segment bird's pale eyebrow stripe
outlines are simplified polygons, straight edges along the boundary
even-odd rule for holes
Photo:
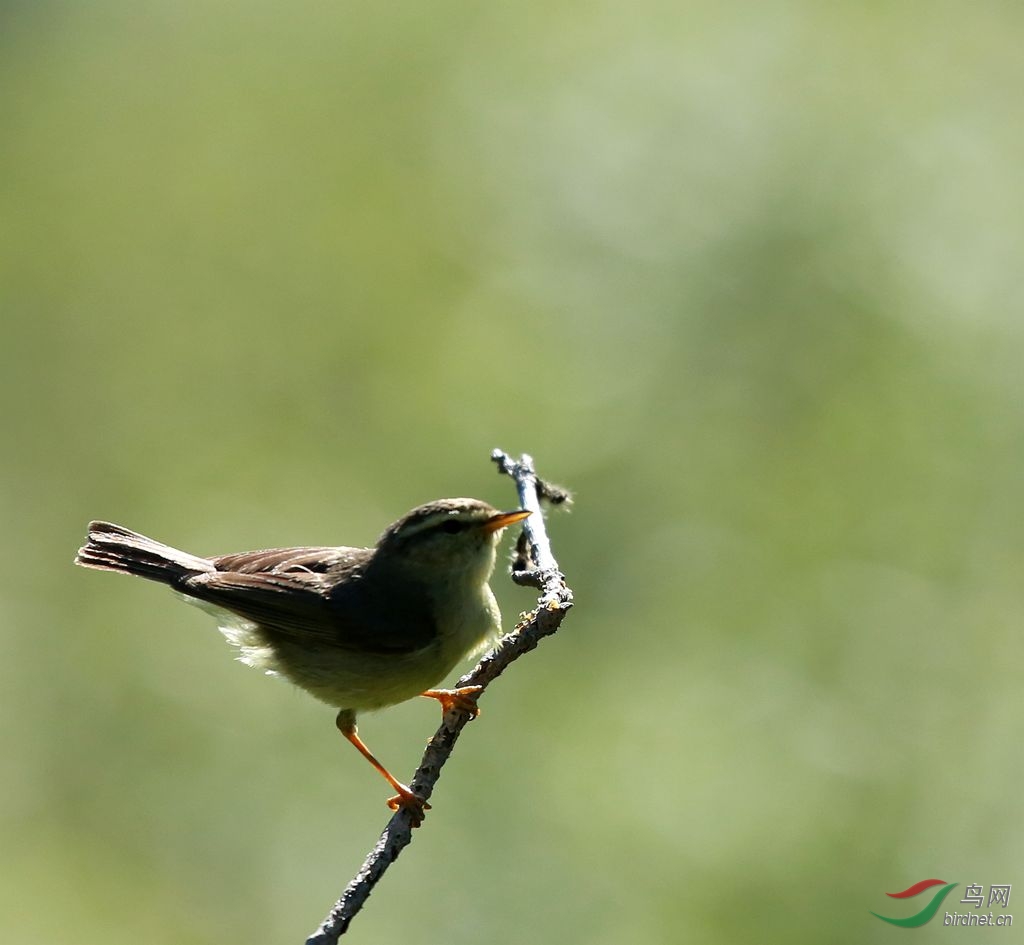
[[[452,518],[458,520],[462,519],[465,513],[461,510],[457,511],[438,509],[428,509],[419,513],[414,517],[405,521],[400,533],[407,535],[417,533],[436,523],[442,522]]]

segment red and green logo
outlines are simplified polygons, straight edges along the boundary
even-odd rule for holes
[[[932,919],[951,890],[959,884],[947,883],[943,880],[937,879],[927,879],[916,883],[901,892],[885,894],[894,899],[907,899],[917,896],[926,890],[939,886],[943,887],[935,892],[930,901],[925,907],[915,914],[904,918],[893,918],[873,912],[871,914],[884,921],[893,925],[908,928],[918,928]]]

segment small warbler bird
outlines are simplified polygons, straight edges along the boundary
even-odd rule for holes
[[[391,706],[420,694],[439,700],[445,711],[453,706],[476,714],[477,687],[449,690],[431,689],[462,659],[482,649],[500,633],[500,614],[488,582],[495,564],[496,547],[503,529],[531,515],[526,509],[503,512],[476,498],[440,499],[415,508],[386,529],[373,548],[308,547],[262,550],[207,558],[185,553],[112,523],[91,522],[86,545],[77,552],[76,565],[136,575],[168,585],[191,602],[213,612],[227,640],[240,648],[240,661],[271,674],[280,674],[338,711],[336,723],[342,733],[388,781],[397,794],[387,801],[392,810],[407,807],[416,826],[429,806],[396,778],[375,758],[357,733],[356,713]]]

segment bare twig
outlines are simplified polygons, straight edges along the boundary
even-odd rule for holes
[[[518,559],[513,568],[513,581],[537,587],[541,592],[537,608],[523,616],[513,630],[501,638],[496,647],[487,653],[473,670],[458,680],[456,686],[486,686],[518,658],[536,647],[542,638],[555,632],[573,603],[573,596],[552,553],[540,509],[541,498],[556,504],[570,501],[569,492],[537,478],[531,457],[525,454],[516,462],[500,450],[494,450],[492,457],[500,472],[514,478],[521,506],[537,513],[525,519]],[[412,826],[408,812],[403,808],[394,814],[360,869],[318,929],[307,940],[305,945],[334,945],[349,926],[386,870],[412,838]],[[464,710],[453,709],[446,713],[441,726],[429,742],[420,765],[410,785],[412,790],[424,799],[429,799],[462,730],[471,718]]]

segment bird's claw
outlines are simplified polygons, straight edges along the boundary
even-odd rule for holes
[[[422,798],[403,785],[399,785],[400,793],[388,799],[386,803],[391,810],[396,812],[403,809],[409,812],[411,826],[415,828],[421,825],[425,816],[425,811],[431,809],[431,805]]]
[[[477,699],[483,691],[483,686],[475,685],[452,689],[435,689],[427,690],[421,694],[426,697],[435,699],[441,703],[443,714],[453,709],[465,712],[474,720],[481,712],[477,704]]]

